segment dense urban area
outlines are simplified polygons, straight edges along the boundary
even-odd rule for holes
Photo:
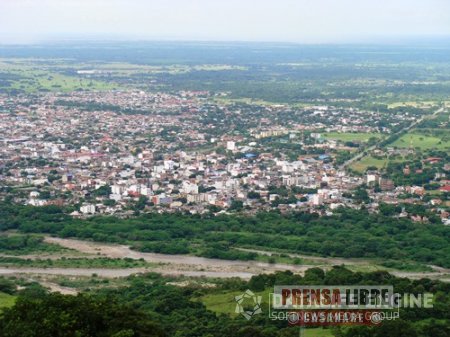
[[[297,210],[330,216],[339,207],[366,208],[372,213],[393,206],[392,215],[409,218],[416,222],[439,222],[450,224],[450,216],[446,202],[450,188],[448,155],[449,151],[448,114],[445,106],[433,106],[404,113],[367,111],[326,105],[298,107],[236,103],[222,104],[213,99],[227,97],[226,93],[184,91],[171,94],[130,91],[55,93],[10,96],[4,95],[0,97],[2,140],[2,195],[20,204],[73,206],[71,215],[76,217],[100,214],[132,215],[141,211],[205,213],[238,212],[253,213],[275,209],[285,212]],[[367,153],[366,158],[351,161],[361,153]],[[443,120],[437,122],[428,118],[427,113]],[[426,125],[433,122],[437,124],[432,132]],[[411,133],[403,131],[412,125],[417,125]],[[430,143],[430,148],[422,148],[422,143]]]

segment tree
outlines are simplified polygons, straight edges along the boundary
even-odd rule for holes
[[[229,206],[229,211],[239,211],[243,209],[243,202],[239,200],[232,200],[230,207]]]
[[[111,187],[108,185],[104,185],[93,191],[92,194],[94,196],[99,196],[97,197],[104,196],[109,196],[111,193]]]
[[[364,187],[365,186],[360,186],[362,187],[357,188],[354,193],[353,196],[354,200],[359,203],[368,203],[370,202],[370,198],[367,191]]]
[[[135,210],[139,211],[144,209],[147,204],[149,200],[146,196],[140,196],[138,200],[135,205]]]
[[[113,298],[96,298],[85,295],[69,296],[57,293],[38,297],[20,297],[12,308],[5,309],[0,321],[0,337],[52,337],[56,336],[67,337],[77,336],[84,337],[130,336],[137,337],[161,337],[166,336],[161,327],[144,313],[117,303]]]

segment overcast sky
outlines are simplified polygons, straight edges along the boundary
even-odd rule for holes
[[[196,40],[270,41],[316,43],[354,42],[427,36],[450,36],[450,0],[0,0],[0,43],[14,43],[39,42],[55,39],[79,38],[98,39]]]

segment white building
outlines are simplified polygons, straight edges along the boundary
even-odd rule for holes
[[[191,183],[187,181],[183,181],[182,185],[182,189],[181,189],[183,193],[190,194],[198,194],[199,192],[199,190],[198,185]]]
[[[236,149],[236,145],[234,141],[228,141],[226,146],[227,150],[232,151],[234,151]]]
[[[84,214],[94,214],[96,213],[96,209],[95,205],[89,204],[88,205],[84,205],[80,207],[80,212]]]

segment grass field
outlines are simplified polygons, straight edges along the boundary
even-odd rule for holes
[[[383,168],[387,163],[387,158],[379,159],[375,158],[371,156],[366,156],[361,159],[361,160],[354,162],[351,166],[352,169],[358,172],[365,172],[367,168],[373,166],[378,168],[379,169]]]
[[[4,293],[0,292],[0,311],[1,313],[2,309],[11,307],[14,305],[16,298],[17,297]]]
[[[378,133],[344,133],[332,132],[323,134],[324,139],[329,139],[336,140],[344,142],[350,141],[357,142],[366,142],[371,138],[376,138],[378,139],[382,137],[382,134]]]
[[[388,146],[400,148],[408,148],[411,146],[414,148],[418,148],[423,151],[424,150],[429,150],[434,149],[443,150],[450,149],[450,141],[443,140],[440,136],[436,135],[426,135],[417,131],[412,132],[404,135],[397,140],[393,143]]]
[[[75,77],[67,76],[59,74],[36,71],[31,70],[26,72],[26,77],[15,82],[11,85],[11,89],[16,89],[31,93],[44,90],[47,91],[53,91],[68,92],[78,90],[110,90],[116,88],[117,86],[109,83]]]
[[[238,314],[235,313],[236,303],[234,299],[235,296],[242,294],[242,292],[224,292],[216,294],[209,294],[199,298],[198,300],[204,304],[208,309],[218,314],[224,314],[236,317]],[[334,336],[329,329],[317,328],[313,328],[309,329],[304,329],[302,336],[307,337],[332,337]],[[263,315],[267,313],[268,300],[271,292],[273,292],[273,289],[265,289],[267,290],[255,294],[262,297],[262,301]]]
[[[401,107],[412,107],[416,108],[420,107],[424,107],[428,108],[434,106],[432,105],[436,105],[437,102],[433,101],[424,101],[420,102],[414,101],[407,101],[405,102],[397,102],[388,104],[388,108],[391,109]]]
[[[235,300],[235,296],[241,295],[243,291],[234,291],[232,292],[225,292],[210,294],[198,298],[198,301],[202,302],[206,307],[207,309],[212,311],[218,314],[225,314],[233,316],[239,315],[235,313],[236,304]],[[262,292],[255,292],[255,294],[262,297],[262,301],[261,303],[263,308],[265,307],[267,308],[269,304],[269,297],[271,292],[273,292],[273,289],[267,289]]]
[[[433,150],[450,151],[450,141],[448,135],[440,129],[427,129],[427,131],[413,130],[409,133],[406,134],[387,146],[389,147],[404,148],[409,148],[411,145],[414,149],[418,149],[421,151]],[[351,165],[352,170],[363,173],[368,167],[372,166],[380,169],[386,166],[388,159],[386,158],[378,159],[369,155],[364,157],[360,160],[355,162]]]
[[[332,330],[320,328],[312,328],[310,329],[305,329],[302,335],[304,337],[332,337],[334,336],[331,331]]]
[[[30,60],[10,60],[0,59],[0,72],[19,77],[14,79],[7,85],[0,87],[0,89],[19,90],[23,91],[27,93],[32,93],[40,91],[51,91],[68,92],[78,90],[109,90],[120,87],[116,84],[80,77],[82,76],[69,76],[58,73],[49,68],[45,69],[40,65]]]

